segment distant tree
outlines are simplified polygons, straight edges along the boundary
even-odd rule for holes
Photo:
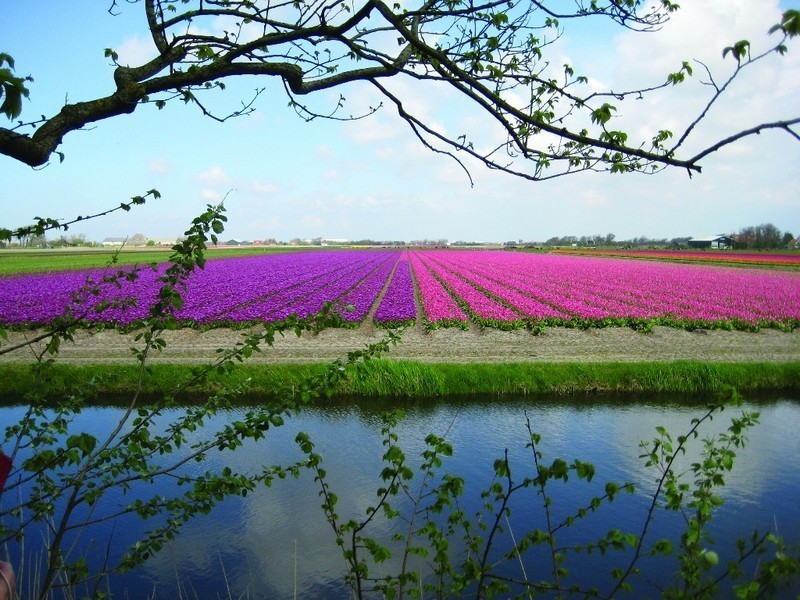
[[[794,240],[794,237],[792,233],[787,231],[788,232],[785,232],[782,239],[782,243],[781,245],[785,247],[786,246]]]
[[[29,233],[29,234],[19,237],[19,245],[26,248],[38,248],[43,247],[47,245],[47,241],[46,237],[42,234]]]
[[[669,246],[672,248],[683,248],[688,246],[689,237],[678,237],[672,238],[669,242]]]
[[[29,238],[26,245],[29,247],[43,247],[47,246],[47,238],[43,235],[37,235]]]
[[[740,248],[750,248],[754,247],[756,237],[755,232],[755,228],[751,226],[741,228],[735,239],[735,247]]]
[[[56,239],[49,242],[52,247],[70,247],[87,245],[85,234],[79,234],[77,235],[63,235]]]
[[[780,230],[771,223],[767,223],[756,226],[749,226],[742,228],[736,238],[736,246],[740,248],[753,249],[773,249],[785,245],[784,238]]]
[[[582,171],[650,172],[673,166],[697,174],[705,157],[745,137],[774,129],[799,138],[792,128],[800,122],[796,114],[774,122],[750,122],[692,155],[683,155],[684,143],[727,89],[731,80],[771,55],[787,53],[789,40],[800,34],[800,11],[787,9],[764,50],[756,51],[747,40],[734,40],[722,52],[733,68],[729,77],[709,76],[709,99],[684,131],[661,130],[638,139],[626,132],[617,103],[670,89],[692,75],[697,63],[683,62],[659,82],[645,81],[636,89],[598,90],[587,74],[579,74],[550,46],[573,25],[600,19],[640,33],[659,29],[679,6],[670,0],[647,2],[643,0],[503,1],[428,0],[417,3],[387,3],[382,0],[273,2],[260,0],[107,0],[105,8],[98,2],[90,10],[141,10],[142,29],[153,42],[152,56],[141,65],[123,65],[113,48],[100,49],[112,63],[113,92],[107,96],[79,102],[67,101],[58,113],[0,128],[0,153],[34,167],[51,161],[68,134],[102,120],[135,112],[141,105],[152,104],[160,109],[173,100],[195,105],[204,114],[219,120],[251,112],[259,92],[229,115],[213,115],[203,100],[210,89],[222,89],[228,79],[251,75],[280,82],[290,104],[303,119],[328,118],[346,120],[363,116],[344,113],[344,96],[324,115],[312,109],[302,98],[315,93],[340,89],[358,80],[374,86],[426,146],[448,154],[464,165],[463,157],[476,159],[493,168],[537,181]],[[390,90],[383,81],[400,77],[449,86],[506,134],[501,146],[491,142],[497,132],[485,127],[486,139],[471,139],[460,131],[446,132],[413,111],[410,101]],[[0,111],[15,120],[21,115],[31,77],[14,75],[17,66],[10,55],[0,52]],[[5,27],[29,28],[29,15],[22,9],[3,13]],[[41,36],[43,46],[51,42],[49,32],[33,27],[29,35]],[[785,113],[797,110],[796,104],[785,103]],[[75,8],[64,2],[60,10],[71,11]],[[79,35],[83,32],[62,31],[59,35]]]
[[[781,244],[782,234],[780,230],[770,222],[766,224],[763,224],[757,228],[757,238],[760,238],[761,246],[763,248],[776,248]]]

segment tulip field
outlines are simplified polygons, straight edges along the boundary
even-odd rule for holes
[[[800,253],[774,253],[753,251],[709,250],[664,250],[596,249],[562,248],[553,251],[558,253],[593,256],[636,258],[696,263],[719,264],[731,264],[776,267],[800,267]]]
[[[428,327],[480,325],[508,329],[520,327],[629,325],[639,328],[658,323],[688,328],[711,327],[746,329],[765,327],[793,329],[800,325],[800,272],[750,268],[740,268],[556,254],[537,254],[472,250],[336,250],[211,259],[190,278],[175,316],[183,325],[199,327],[233,326],[280,321],[293,314],[303,317],[317,313],[327,301],[335,304],[343,320],[353,325],[369,320],[382,327],[416,322]],[[0,279],[0,325],[8,327],[40,327],[66,314],[85,322],[131,328],[148,316],[148,308],[158,296],[160,271],[142,267],[131,280],[108,277],[116,271],[91,270],[8,276]]]

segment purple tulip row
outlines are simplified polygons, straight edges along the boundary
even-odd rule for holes
[[[341,299],[341,304],[349,308],[341,314],[346,321],[355,323],[363,321],[372,308],[396,265],[399,257],[396,253],[390,253],[390,259],[382,263],[359,285]],[[411,292],[413,296],[413,286]]]
[[[390,281],[386,292],[374,316],[374,320],[379,323],[398,323],[416,320],[416,308],[414,287],[410,264],[408,260],[408,252],[404,252],[397,264],[395,271]]]
[[[354,307],[352,312],[342,311],[342,316],[348,321],[359,322],[369,312],[401,253],[378,251],[342,251],[338,252],[313,252],[208,260],[205,269],[194,271],[182,292],[183,306],[175,312],[178,319],[204,324],[223,322],[275,321],[294,313],[305,316],[318,312],[325,302],[337,302]],[[44,325],[68,311],[89,321],[127,325],[145,318],[161,287],[158,277],[165,270],[163,265],[157,273],[147,267],[140,271],[135,281],[122,280],[117,283],[100,283],[107,272],[102,270],[68,272],[11,277],[0,280],[0,323],[7,325]],[[88,279],[98,284],[84,302],[76,306],[73,302],[74,292],[86,284]],[[113,303],[100,311],[100,303]]]
[[[426,251],[417,257],[479,317],[497,319],[502,312],[495,307],[499,302],[525,316],[536,319],[559,318],[651,318],[666,317],[698,321],[730,320],[751,324],[767,322],[787,322],[800,319],[800,274],[793,272],[719,267],[544,254],[520,254],[500,252],[447,251]]]
[[[337,256],[327,252],[323,258],[314,258],[313,253],[287,253],[287,254],[214,260],[208,262],[205,269],[196,273],[191,277],[185,294],[186,300],[180,318],[203,323],[214,323],[222,320],[235,321],[247,321],[265,316],[257,307],[265,305],[270,308],[282,307],[301,296],[303,291],[317,287],[320,281],[324,282],[332,273],[341,269],[356,268],[361,264],[350,256]]]
[[[356,288],[385,262],[393,263],[398,255],[379,252],[335,252],[320,256],[316,253],[302,255],[314,261],[314,257],[326,267],[323,273],[315,272],[313,276],[299,275],[295,283],[260,297],[256,300],[233,307],[221,313],[216,319],[232,322],[271,321],[283,320],[293,313],[301,317],[307,317],[320,311],[326,302],[341,302],[344,297]],[[261,278],[268,281],[268,273],[262,273]],[[342,316],[346,317],[347,313],[342,311]],[[366,307],[367,312],[371,304]]]
[[[138,315],[147,316],[148,306],[156,299],[158,287],[155,282],[159,274],[148,267],[126,267],[122,269],[100,269],[19,276],[4,279],[0,281],[0,324],[11,325],[29,324],[40,325],[48,323],[60,316],[70,314],[78,318],[96,322],[120,319],[122,315]],[[136,282],[119,275],[123,270],[127,273],[136,273]]]

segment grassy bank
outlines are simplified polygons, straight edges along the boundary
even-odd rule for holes
[[[336,391],[336,396],[425,398],[444,396],[511,396],[544,394],[563,395],[612,392],[701,394],[716,391],[732,386],[741,391],[800,391],[800,363],[710,363],[692,362],[648,363],[595,363],[427,364],[414,362],[373,361],[352,374]],[[125,394],[134,390],[137,380],[136,367],[120,365],[82,366],[53,364],[47,370],[48,387],[57,395],[91,388],[103,394]],[[304,378],[322,372],[326,365],[242,365],[230,375],[214,375],[204,385],[184,390],[190,394],[199,394],[223,387],[227,383],[246,384],[252,395],[269,396],[298,385]],[[153,365],[148,370],[143,386],[145,394],[174,389],[176,383],[192,379],[192,368],[184,365]],[[7,398],[20,397],[35,384],[31,366],[16,364],[0,365],[1,395]]]
[[[0,275],[28,274],[33,273],[106,267],[116,255],[117,266],[166,262],[175,253],[170,249],[147,247],[126,247],[118,252],[113,248],[76,248],[20,250],[8,249],[0,251]],[[222,248],[212,247],[206,253],[207,259],[266,254],[273,254],[299,251],[301,248],[290,246],[247,246],[243,247]]]

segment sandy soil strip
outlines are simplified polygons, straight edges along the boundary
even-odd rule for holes
[[[517,362],[625,362],[689,360],[713,362],[800,362],[800,331],[789,333],[765,329],[757,333],[715,330],[690,332],[666,327],[655,327],[652,333],[642,334],[627,328],[613,328],[582,330],[552,327],[537,337],[525,331],[471,330],[445,329],[428,332],[416,327],[405,331],[402,342],[385,357],[396,360],[415,360],[423,362],[484,363]],[[260,363],[301,363],[330,361],[382,338],[383,332],[370,327],[354,330],[326,330],[318,335],[288,336],[277,340],[274,347],[254,357],[253,361]],[[152,358],[153,362],[190,363],[206,362],[214,358],[217,348],[229,347],[242,337],[242,331],[216,329],[204,332],[185,329],[166,333],[167,349]],[[130,346],[136,345],[132,335],[122,335],[114,331],[103,331],[95,334],[80,333],[73,344],[62,345],[60,360],[76,364],[133,362]],[[25,362],[33,358],[30,348],[0,355],[0,362]],[[7,340],[0,341],[0,350],[32,337],[32,333],[9,332]]]

